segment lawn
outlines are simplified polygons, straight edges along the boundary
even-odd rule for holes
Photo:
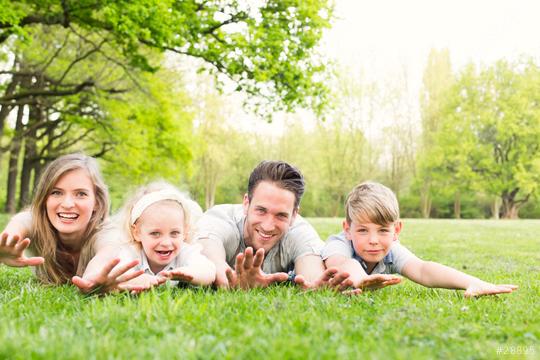
[[[514,294],[472,299],[464,299],[461,291],[422,288],[408,280],[394,287],[350,298],[328,291],[305,293],[291,286],[277,286],[269,289],[246,292],[229,292],[199,289],[159,288],[136,297],[123,294],[103,297],[84,297],[71,286],[45,287],[36,283],[28,269],[11,269],[0,265],[0,358],[187,358],[260,358],[283,359],[291,358],[326,359],[391,358],[406,359],[429,358],[521,358],[540,359],[540,220],[509,221],[469,220],[406,220],[401,242],[422,258],[438,261],[492,282],[518,284],[521,288]],[[340,219],[310,219],[323,238],[340,229]],[[7,217],[0,215],[0,227],[5,223]]]

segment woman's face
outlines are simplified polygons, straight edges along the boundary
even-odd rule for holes
[[[66,245],[70,246],[71,248],[78,249],[83,235],[87,228],[93,213],[97,205],[94,189],[94,184],[86,171],[82,169],[76,169],[67,172],[61,176],[48,195],[46,203],[47,216],[51,224],[58,232],[60,239]]]

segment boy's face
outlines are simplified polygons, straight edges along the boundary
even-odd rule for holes
[[[358,219],[349,224],[346,220],[343,223],[343,228],[345,232],[346,238],[352,241],[355,252],[359,256],[368,264],[374,264],[380,262],[389,252],[393,243],[397,239],[402,227],[401,221],[397,221],[386,225],[373,224],[370,220]]]

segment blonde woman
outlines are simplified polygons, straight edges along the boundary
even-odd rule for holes
[[[10,266],[34,266],[37,277],[45,284],[63,284],[68,282],[75,276],[83,274],[88,263],[100,251],[106,251],[108,245],[104,237],[97,238],[108,216],[109,202],[108,190],[102,179],[96,160],[83,154],[69,154],[52,161],[43,173],[38,185],[29,211],[18,214],[10,222],[0,236],[0,262]],[[102,270],[96,273],[89,280],[93,284],[85,290],[106,289],[123,289],[123,283],[141,274],[142,272],[125,273],[139,263],[135,261],[112,271],[119,260],[113,259],[106,263],[94,264]],[[27,257],[24,250],[35,256]]]

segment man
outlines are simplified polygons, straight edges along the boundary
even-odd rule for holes
[[[336,269],[326,270],[320,256],[320,250],[323,243],[314,228],[298,214],[300,201],[305,189],[304,178],[298,169],[282,161],[263,161],[254,169],[249,178],[248,191],[244,196],[243,204],[234,205],[228,204],[215,206],[207,211],[197,224],[194,240],[203,245],[203,253],[216,264],[217,274],[215,284],[220,287],[237,287],[242,288],[265,287],[275,282],[291,280],[305,288],[328,286],[344,289],[351,285],[347,273],[338,273]]]

